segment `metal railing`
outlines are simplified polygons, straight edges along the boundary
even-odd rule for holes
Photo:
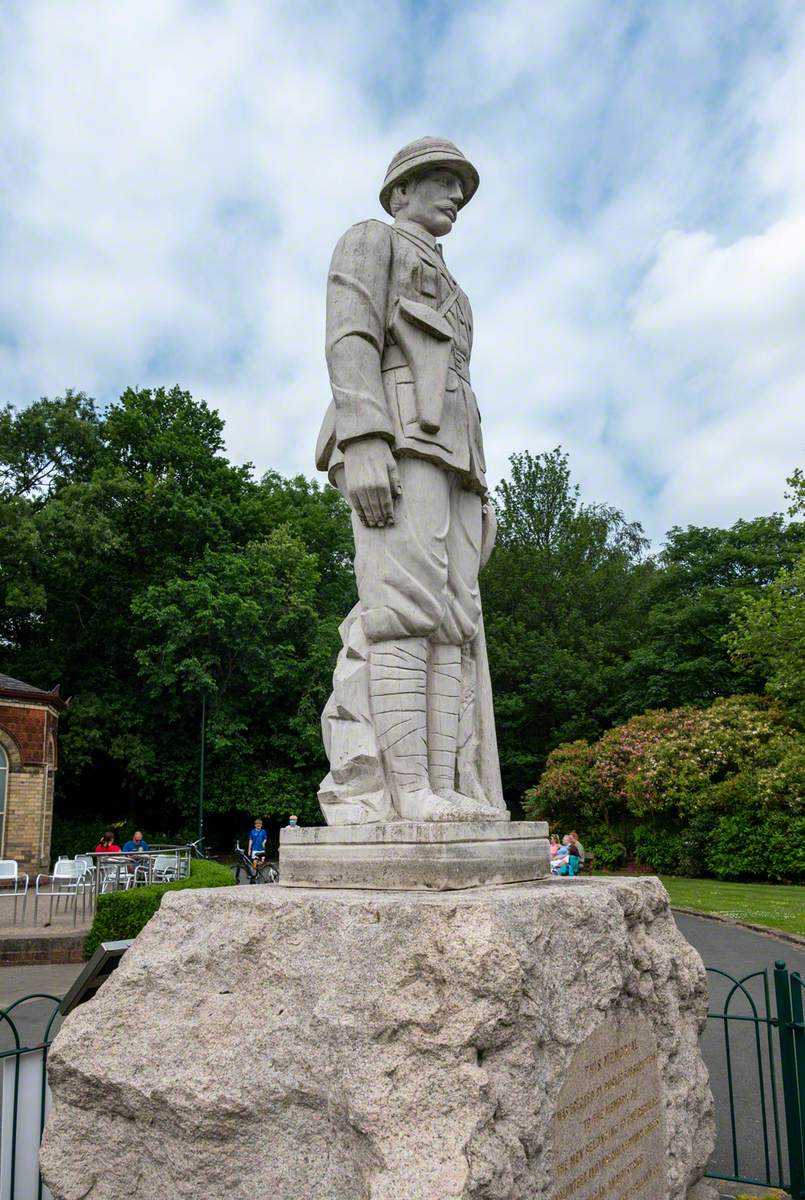
[[[37,924],[41,905],[45,910],[47,923],[52,925],[54,910],[57,916],[61,910],[72,911],[74,926],[77,921],[79,904],[82,910],[82,920],[94,918],[99,895],[153,883],[164,883],[184,879],[189,875],[193,848],[188,845],[152,846],[148,851],[109,853],[89,852],[55,863],[51,872],[39,874],[38,881],[29,888],[27,898],[22,892],[21,924],[26,925],[26,913],[33,912],[33,925]],[[64,870],[59,874],[54,875],[60,865],[71,868],[71,874]],[[18,915],[15,897],[14,920],[16,924]]]
[[[95,912],[99,895],[136,886],[180,880],[189,876],[192,851],[189,845],[152,846],[148,851],[136,851],[124,853],[99,853],[87,854],[79,857],[93,860],[92,870],[87,873],[86,884],[89,890],[91,912]]]
[[[751,973],[739,979],[717,968],[707,968],[712,981],[726,981],[720,1011],[711,1007],[707,1021],[721,1026],[724,1073],[728,1103],[717,1110],[720,1157],[723,1158],[722,1140],[728,1142],[727,1161],[708,1172],[710,1178],[765,1187],[777,1187],[789,1192],[793,1200],[805,1200],[805,1148],[803,1124],[805,1120],[805,1024],[803,1020],[803,982],[798,973],[789,971],[782,960],[775,961],[772,981],[767,969]]]
[[[60,998],[44,993],[35,993],[18,1000],[0,1012],[0,1078],[2,1090],[0,1094],[0,1200],[51,1200],[51,1194],[41,1179],[38,1162],[38,1153],[50,1099],[47,1077],[47,1056],[54,1034],[54,1024],[59,1014]],[[33,1028],[29,1028],[32,1019],[26,1017],[24,1006],[36,1003],[45,1011],[35,1014]]]

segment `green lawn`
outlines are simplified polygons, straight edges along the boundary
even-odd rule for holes
[[[662,881],[670,895],[672,904],[720,914],[727,917],[767,926],[805,936],[805,886],[722,882],[707,879],[692,879],[662,876]]]

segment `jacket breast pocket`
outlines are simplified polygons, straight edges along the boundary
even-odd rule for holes
[[[421,294],[430,298],[437,299],[439,294],[438,285],[438,274],[435,268],[425,261],[420,261],[420,288]]]

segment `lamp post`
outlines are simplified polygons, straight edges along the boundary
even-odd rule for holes
[[[205,737],[206,715],[206,692],[202,697],[201,724],[200,751],[199,803],[198,808],[198,832],[200,841],[203,837],[204,827],[204,782],[205,760]]]

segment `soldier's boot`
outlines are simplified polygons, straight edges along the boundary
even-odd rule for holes
[[[435,794],[429,779],[427,736],[428,641],[424,638],[405,638],[374,643],[370,653],[370,692],[372,719],[396,809],[402,819],[414,821],[460,820],[464,813],[449,800]]]
[[[462,680],[461,647],[433,642],[428,667],[428,761],[430,782],[434,792],[460,809],[465,819],[489,819],[500,820],[500,811],[481,800],[456,791],[456,772]]]

